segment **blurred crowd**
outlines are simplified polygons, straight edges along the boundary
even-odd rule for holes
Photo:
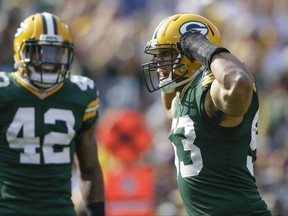
[[[37,0],[0,0],[0,70],[13,71],[13,37],[19,22],[32,13],[45,11],[54,13],[66,21],[70,26],[72,31],[76,55],[72,73],[85,75],[95,80],[100,90],[101,107],[100,115],[110,109],[118,109],[127,108],[136,110],[142,113],[149,127],[153,131],[152,146],[148,153],[142,158],[143,162],[153,166],[156,174],[155,187],[155,214],[160,216],[181,215],[181,202],[178,196],[173,154],[173,148],[167,137],[170,125],[167,121],[160,101],[159,92],[150,95],[143,84],[141,76],[141,64],[150,60],[148,56],[144,56],[143,49],[157,25],[162,19],[174,13],[183,12],[199,13],[207,17],[217,25],[223,37],[222,43],[236,56],[244,62],[253,74],[258,85],[260,98],[260,115],[258,143],[257,149],[258,159],[255,166],[255,177],[260,191],[275,216],[283,216],[288,215],[288,24],[288,0],[156,0]]]

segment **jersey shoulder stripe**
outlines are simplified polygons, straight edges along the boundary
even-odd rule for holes
[[[97,98],[94,100],[89,104],[88,105],[85,111],[84,118],[83,116],[83,121],[85,121],[90,118],[94,117],[97,113],[99,108],[99,98]]]
[[[202,84],[202,86],[205,86],[211,83],[215,80],[215,76],[213,74],[210,70],[206,70],[203,75]]]

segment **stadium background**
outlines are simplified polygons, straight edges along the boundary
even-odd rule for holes
[[[0,70],[13,71],[13,37],[19,22],[32,13],[45,11],[54,13],[62,18],[70,25],[74,39],[76,55],[72,73],[85,75],[95,80],[100,90],[101,104],[99,126],[95,132],[99,143],[101,163],[103,167],[107,189],[108,213],[116,216],[115,212],[122,212],[121,216],[151,215],[168,216],[184,214],[177,190],[173,157],[173,149],[166,136],[170,126],[164,114],[160,100],[159,93],[149,94],[142,82],[141,75],[141,63],[148,61],[150,57],[143,55],[143,49],[158,23],[165,17],[178,12],[190,12],[201,13],[210,19],[218,26],[223,38],[223,45],[239,58],[243,60],[253,74],[259,87],[261,107],[260,114],[260,129],[258,139],[258,160],[255,166],[255,172],[258,188],[275,216],[283,216],[288,215],[288,28],[288,0],[172,0],[37,0],[0,0]],[[77,173],[73,173],[73,196],[79,216],[85,215],[76,177]]]

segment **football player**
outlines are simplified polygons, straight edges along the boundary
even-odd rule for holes
[[[225,48],[221,46],[221,36],[216,26],[210,21],[204,17],[196,14],[187,14],[183,13],[168,17],[159,24],[144,50],[146,54],[152,55],[152,61],[142,65],[143,76],[149,91],[153,92],[160,89],[163,104],[172,125],[169,137],[175,150],[175,161],[179,191],[188,215],[217,215],[221,216],[244,215],[272,215],[257,189],[253,172],[253,164],[256,159],[256,137],[258,129],[259,104],[256,86],[251,75],[244,64],[240,61]]]
[[[0,215],[43,216],[76,215],[71,197],[71,177],[74,154],[76,153],[80,176],[83,199],[91,215],[104,215],[104,191],[102,170],[98,159],[97,145],[94,136],[94,128],[98,116],[99,100],[98,90],[93,80],[86,77],[73,75],[69,76],[69,70],[73,60],[73,45],[71,33],[67,25],[58,17],[52,14],[44,12],[31,15],[22,22],[17,30],[14,40],[14,53],[16,72],[0,72],[0,211]]]

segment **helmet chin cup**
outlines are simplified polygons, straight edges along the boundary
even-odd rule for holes
[[[176,82],[174,81],[171,82],[171,80],[166,79],[164,80],[163,80],[159,82],[159,86],[164,93],[171,93],[175,91],[176,87],[178,87]]]
[[[161,90],[165,93],[171,93],[175,91],[177,87],[181,86],[188,83],[189,82],[193,81],[198,75],[199,74],[205,70],[207,69],[203,66],[201,66],[193,75],[186,79],[179,82],[174,81],[176,80],[171,80],[171,76],[170,75],[167,79],[160,81],[159,82],[159,86]]]
[[[170,93],[174,92],[177,86],[177,83],[173,80],[172,76],[173,72],[172,70],[171,72],[167,78],[159,81],[159,89],[160,87],[162,91],[166,93]]]

